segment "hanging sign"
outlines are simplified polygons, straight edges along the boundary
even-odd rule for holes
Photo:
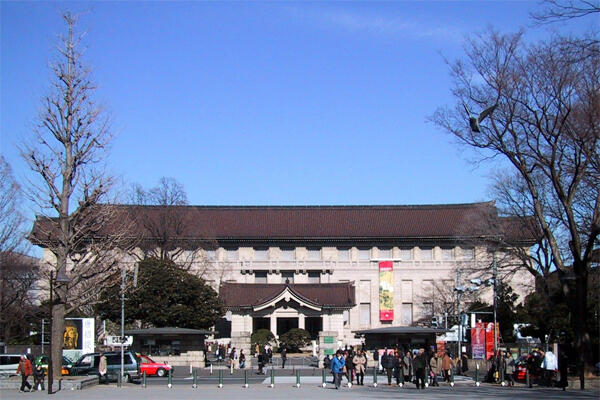
[[[393,291],[393,261],[384,261],[379,263],[379,299],[380,321],[394,321]]]

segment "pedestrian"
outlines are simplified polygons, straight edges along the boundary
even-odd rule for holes
[[[427,360],[424,349],[420,348],[416,356],[413,361],[413,364],[415,372],[416,381],[416,385],[418,389],[425,389],[425,384],[427,365]]]
[[[268,363],[272,363],[273,353],[273,351],[270,345],[267,350]]]
[[[402,359],[402,372],[404,376],[404,381],[409,383],[412,379],[413,369],[413,360],[411,356],[410,351],[407,351],[405,355]]]
[[[282,346],[281,355],[282,365],[282,369],[284,369],[285,368],[285,364],[287,359],[287,351],[286,346],[284,343]]]
[[[560,376],[560,380],[559,384],[565,392],[568,385],[568,356],[566,351],[564,348],[559,350],[558,365]]]
[[[364,378],[366,367],[367,360],[365,355],[362,350],[358,349],[357,354],[353,358],[353,362],[356,374],[357,385],[364,385]]]
[[[238,359],[238,355],[235,347],[233,347],[229,355],[230,369],[231,373],[233,373],[233,371],[236,367],[237,368]]]
[[[24,392],[26,386],[28,391],[32,391],[32,386],[27,380],[29,376],[33,374],[33,370],[31,362],[26,356],[27,355],[23,354],[19,362],[17,369],[17,374],[21,374],[22,381],[21,386],[19,391]]]
[[[546,386],[549,387],[553,386],[556,378],[556,373],[558,370],[558,364],[556,356],[553,354],[552,350],[548,350],[545,354],[543,359],[542,366],[543,371],[544,375],[544,381]]]
[[[40,363],[34,368],[33,372],[34,382],[33,389],[36,390],[40,390],[44,391],[45,389],[44,384],[44,380],[45,372]]]
[[[455,364],[451,357],[450,356],[449,352],[446,352],[442,360],[442,369],[444,376],[444,380],[449,383],[450,382],[451,370],[454,366]]]
[[[257,342],[255,345],[255,351],[254,353],[257,358],[260,353],[260,346]]]
[[[466,353],[462,353],[461,360],[461,370],[463,375],[466,375],[466,372],[469,370],[468,365],[468,357]]]
[[[396,383],[396,385],[400,385],[400,377],[402,374],[401,356],[397,348],[396,349],[395,347],[393,356],[394,358],[394,376]]]
[[[100,351],[99,365],[98,363],[99,379],[99,383],[103,383],[101,384],[107,383],[107,359],[104,353]]]
[[[511,354],[507,350],[504,361],[505,373],[505,381],[506,379],[508,385],[513,387],[515,383],[514,376],[516,365],[515,361]]]
[[[435,386],[439,386],[437,376],[441,374],[442,366],[442,361],[440,357],[439,357],[437,353],[434,353],[430,360],[430,372],[429,370],[430,378],[430,385]]]
[[[394,357],[390,354],[388,354],[388,351],[386,347],[381,357],[381,364],[383,368],[386,372],[387,374],[388,386],[391,386],[394,366]]]
[[[342,355],[341,350],[337,350],[335,358],[331,361],[331,369],[334,376],[334,380],[335,388],[338,389],[341,385],[341,381],[343,372],[345,365],[345,361]]]
[[[262,375],[264,374],[263,368],[264,370],[265,357],[266,357],[264,352],[262,352],[258,354],[258,370],[257,374]]]
[[[239,368],[244,370],[245,366],[246,357],[243,349],[240,350],[239,361]]]
[[[350,349],[350,351],[346,354],[345,358],[346,374],[347,379],[349,383],[353,383],[354,378],[355,366],[353,361],[354,355],[352,351],[352,349]]]

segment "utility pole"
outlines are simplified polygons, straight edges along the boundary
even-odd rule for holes
[[[120,339],[121,345],[121,380],[124,375],[124,330],[125,308],[125,281],[126,275],[125,268],[123,268],[122,271],[121,295],[121,341]]]
[[[497,264],[496,251],[494,248],[493,253],[493,309],[494,331],[494,354],[498,353],[497,352],[497,337],[498,339],[497,332]]]
[[[456,284],[457,292],[457,319],[458,323],[457,342],[457,351],[458,359],[461,360],[461,337],[462,331],[460,311],[460,300],[461,296],[460,283],[460,275],[461,273],[460,268],[460,264],[457,269],[457,280]]]

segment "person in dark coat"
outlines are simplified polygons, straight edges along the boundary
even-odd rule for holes
[[[564,392],[568,386],[568,357],[567,352],[563,349],[559,349],[558,366],[560,377],[559,385],[562,389]]]
[[[258,354],[258,370],[257,374],[264,374],[264,371],[263,371],[265,363],[266,356],[264,352],[262,352]]]
[[[33,372],[34,380],[34,384],[33,386],[34,390],[40,390],[44,391],[45,389],[44,384],[44,380],[45,372],[41,365],[39,364],[34,368]]]
[[[345,354],[345,355],[346,377],[349,383],[353,383],[354,375],[354,370],[355,366],[353,361],[354,355],[351,350]]]
[[[395,363],[395,360],[392,354],[388,354],[387,348],[386,348],[381,358],[381,363],[382,367],[386,372],[387,373],[388,385],[392,385],[392,380]]]
[[[413,364],[415,371],[416,381],[416,385],[418,389],[424,389],[425,387],[427,366],[427,358],[425,352],[423,348],[420,348],[417,355],[413,360]]]
[[[285,367],[285,365],[287,358],[287,350],[285,345],[283,345],[283,347],[281,351],[282,369],[286,368]]]

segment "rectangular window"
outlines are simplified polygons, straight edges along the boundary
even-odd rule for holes
[[[421,248],[421,259],[424,260],[432,260],[433,258],[433,249],[431,248]]]
[[[358,295],[359,299],[358,299],[360,303],[370,303],[371,301],[371,281],[369,280],[361,280],[359,283],[359,290]]]
[[[462,258],[466,260],[473,260],[475,257],[474,249],[472,248],[462,248]]]
[[[321,278],[321,274],[320,271],[308,271],[308,283],[311,283],[316,284],[320,283]]]
[[[413,307],[412,303],[403,303],[401,306],[401,324],[407,326],[411,325],[413,321]]]
[[[404,280],[402,281],[401,292],[401,297],[403,302],[408,303],[412,303],[413,301],[413,281],[411,280]]]
[[[321,260],[321,250],[318,248],[309,248],[308,251],[308,260],[313,261],[317,261]]]
[[[216,250],[205,250],[205,255],[206,261],[216,261]]]
[[[268,249],[264,248],[256,248],[254,251],[254,260],[257,261],[268,261]]]
[[[392,259],[392,249],[390,248],[379,248],[379,258],[382,259]]]
[[[412,260],[412,249],[410,248],[402,248],[400,258],[401,256],[401,260],[407,261],[408,260]]]
[[[349,261],[350,259],[350,250],[346,248],[338,248],[338,260],[341,261]]]
[[[361,303],[359,306],[359,311],[360,325],[364,327],[365,326],[370,326],[371,324],[371,310],[370,303]]]
[[[254,272],[255,276],[255,283],[262,283],[266,284],[267,282],[267,271],[256,271]]]
[[[295,259],[295,250],[293,249],[281,249],[281,260],[284,261],[294,261]]]
[[[454,249],[452,248],[442,248],[442,259],[445,260],[453,260],[454,258]]]
[[[283,271],[281,272],[282,278],[282,283],[286,283],[286,280],[289,280],[289,283],[294,283],[294,271]]]
[[[360,248],[359,251],[359,260],[362,261],[369,261],[370,259],[370,249],[368,248]]]
[[[344,326],[348,326],[350,323],[350,314],[349,310],[344,310],[343,313],[343,322]]]
[[[229,261],[238,261],[238,249],[226,249],[226,260]]]
[[[432,317],[433,315],[433,303],[429,302],[424,302],[421,309],[421,316],[424,317]]]
[[[422,294],[425,299],[433,299],[433,290],[434,292],[433,285],[433,280],[423,280],[422,283]]]

